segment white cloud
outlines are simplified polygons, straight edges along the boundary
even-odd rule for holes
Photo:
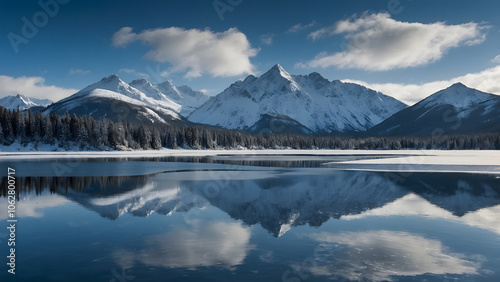
[[[70,202],[70,201],[63,197],[59,195],[54,195],[45,194],[41,195],[31,195],[23,196],[20,201],[17,202],[16,217],[22,218],[27,217],[42,218],[46,209],[61,206]],[[3,207],[0,210],[0,219],[3,220],[8,218],[7,206]]]
[[[345,51],[329,54],[325,52],[319,54],[313,59],[304,63],[297,63],[298,67],[324,68],[334,66],[341,68],[355,68],[375,71],[379,71],[419,66],[428,64],[439,60],[449,49],[465,45],[479,44],[485,40],[485,35],[483,31],[487,26],[473,22],[457,25],[446,25],[443,21],[429,24],[402,22],[391,19],[388,13],[369,14],[365,13],[361,17],[340,21],[331,26],[319,29],[308,35],[314,40],[338,34],[348,34],[344,37],[348,42]]]
[[[491,62],[496,63],[500,63],[500,55],[498,55],[494,58],[493,58]]]
[[[268,33],[263,35],[260,37],[261,42],[265,44],[266,45],[272,45],[275,35],[275,34],[272,33]]]
[[[404,232],[383,231],[357,232],[346,232],[338,234],[326,233],[311,235],[312,238],[322,243],[325,250],[330,250],[321,252],[315,258],[315,262],[302,268],[318,276],[341,276],[349,280],[392,281],[391,276],[414,276],[426,274],[442,275],[447,274],[477,274],[480,267],[480,263],[466,260],[463,254],[452,253],[439,241]],[[346,246],[337,252],[334,243]]]
[[[123,68],[124,69],[119,69],[119,72],[122,73],[132,74],[140,77],[149,78],[150,76],[149,74],[145,73],[139,72],[133,69]]]
[[[421,100],[438,91],[448,87],[455,83],[460,82],[469,87],[477,89],[481,91],[500,95],[500,65],[476,73],[472,73],[446,80],[436,81],[420,84],[409,84],[387,83],[367,83],[362,81],[345,79],[344,82],[353,82],[381,92],[385,94],[393,97],[411,105]]]
[[[179,229],[170,233],[152,236],[144,239],[149,244],[147,248],[140,250],[135,250],[134,253],[124,250],[115,251],[112,257],[118,265],[125,269],[132,267],[135,260],[149,266],[158,266],[166,268],[184,268],[195,269],[196,267],[217,266],[224,267],[230,269],[234,266],[242,264],[247,255],[248,251],[254,247],[249,244],[251,234],[250,229],[242,226],[239,222],[214,222],[200,227],[196,226],[191,229]]]
[[[120,69],[119,72],[124,73],[126,73],[131,74],[136,72],[134,71],[136,70],[132,69],[122,68],[124,69]]]
[[[130,43],[136,40],[137,40],[137,34],[133,33],[131,27],[123,27],[112,36],[112,42],[113,46],[118,47],[124,47]]]
[[[73,68],[72,68],[69,70],[69,74],[73,75],[74,74],[88,74],[92,72],[90,70],[86,70],[75,68],[77,69]]]
[[[124,27],[113,35],[112,39],[114,47],[123,47],[135,41],[140,41],[145,44],[151,46],[153,49],[145,54],[145,57],[157,62],[168,62],[172,65],[172,69],[167,72],[187,72],[185,76],[188,78],[197,77],[208,74],[214,77],[223,77],[254,73],[254,67],[249,59],[258,53],[257,49],[252,48],[245,34],[234,28],[232,28],[224,32],[214,32],[208,29],[203,30],[195,29],[191,29],[187,30],[179,27],[173,27],[161,29],[145,30],[140,33],[133,33],[131,27]]]
[[[313,21],[311,23],[303,25],[302,23],[297,23],[299,24],[294,25],[287,30],[286,32],[289,33],[294,33],[299,32],[306,29],[311,28],[317,24],[315,23],[317,22]]]
[[[35,98],[48,99],[55,101],[57,101],[61,99],[77,92],[77,89],[70,89],[54,86],[44,85],[45,79],[41,77],[26,77],[24,76],[15,78],[10,76],[0,75],[0,97],[4,97],[6,96],[20,94]]]

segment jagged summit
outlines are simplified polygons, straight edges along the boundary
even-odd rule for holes
[[[261,76],[261,78],[273,77],[273,78],[277,77],[281,77],[290,80],[293,78],[291,76],[281,65],[277,64]]]

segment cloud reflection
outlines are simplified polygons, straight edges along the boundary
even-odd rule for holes
[[[350,280],[390,281],[392,276],[413,276],[425,274],[478,274],[479,263],[466,260],[463,254],[451,253],[439,241],[404,232],[376,231],[369,232],[347,232],[338,234],[326,233],[315,234],[310,237],[330,247],[329,252],[318,254],[314,263],[304,269],[317,276],[341,276]]]
[[[412,215],[449,220],[453,220],[471,226],[491,231],[500,235],[500,205],[490,207],[486,207],[478,210],[468,212],[461,217],[454,215],[449,211],[435,205],[418,195],[412,193],[385,205],[382,207],[369,210],[359,214],[342,216],[341,219],[348,220],[361,219],[376,216],[408,216]],[[464,210],[463,206],[471,206],[473,202],[487,201],[482,198],[475,198],[465,193],[458,193],[440,201],[446,201],[457,206],[456,210]],[[476,205],[481,207],[481,204]]]
[[[33,197],[27,196],[22,198],[20,201],[16,202],[16,217],[20,218],[27,217],[42,218],[44,215],[43,210],[51,208],[61,206],[71,202],[64,197],[56,195],[44,194],[42,195],[37,195]],[[2,199],[2,203],[0,203],[0,220],[7,219],[8,214],[7,209],[7,199]]]
[[[193,269],[204,266],[218,266],[230,269],[234,266],[242,264],[247,255],[248,251],[254,247],[249,244],[251,234],[250,228],[244,227],[239,223],[235,222],[214,222],[209,224],[198,226],[196,225],[189,229],[184,228],[165,234],[156,235],[146,238],[147,247],[134,253],[126,250],[117,250],[112,255],[114,261],[121,267],[125,269],[132,267],[135,260],[143,264],[150,266],[158,266],[168,268],[184,268]]]

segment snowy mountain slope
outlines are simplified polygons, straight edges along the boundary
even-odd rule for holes
[[[183,86],[174,86],[171,81],[168,81],[155,85],[155,87],[171,100],[181,105],[180,114],[185,117],[189,116],[192,112],[210,99],[210,97],[205,92],[201,91],[196,91],[185,85]]]
[[[146,96],[151,98],[155,100],[164,102],[168,104],[168,108],[170,108],[176,111],[177,112],[179,112],[182,106],[178,104],[166,97],[156,86],[151,84],[150,82],[145,79],[139,79],[141,80],[136,80],[132,81],[129,85],[137,89],[146,95]]]
[[[249,76],[243,81],[238,81],[193,112],[188,118],[192,122],[202,123],[224,127],[225,128],[258,131],[262,129],[253,126],[268,115],[286,117],[298,123],[312,132],[317,133],[337,133],[359,131],[363,131],[381,122],[386,118],[406,107],[406,105],[393,98],[359,85],[337,81],[329,81],[317,73],[312,73],[308,75],[290,75],[280,65],[276,65],[260,77]]]
[[[28,97],[20,94],[15,95],[17,96],[7,96],[3,98],[0,99],[0,104],[8,109],[17,110],[18,108],[22,110],[23,110],[34,107],[45,107],[54,102],[48,99],[40,99]]]
[[[88,86],[73,95],[53,104],[45,109],[44,113],[50,113],[54,112],[58,114],[63,115],[67,112],[71,114],[75,113],[80,116],[83,115],[89,115],[95,118],[107,118],[117,121],[143,122],[150,123],[167,123],[170,121],[181,121],[182,119],[178,114],[179,105],[167,99],[163,100],[158,100],[149,96],[124,82],[115,75],[111,75],[94,84]]]
[[[457,135],[464,134],[496,133],[500,132],[500,96],[482,92],[475,89],[469,88],[459,82],[445,89],[437,92],[416,104],[397,113],[381,123],[367,131],[368,135],[391,136],[431,136],[437,134]]]

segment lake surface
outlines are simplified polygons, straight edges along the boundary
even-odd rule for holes
[[[6,171],[7,165],[16,169],[17,183],[16,275],[14,280],[3,263],[0,281],[287,281],[500,281],[500,178],[493,174],[420,172],[374,172],[359,170],[342,170],[335,162],[368,158],[363,155],[339,156],[292,155],[286,156],[240,156],[223,155],[211,157],[187,157],[123,159],[88,159],[0,161],[0,169]],[[7,227],[7,177],[1,179],[0,217]],[[0,230],[0,249],[2,257],[8,256],[8,230],[3,226]],[[369,158],[386,158],[372,154]]]

